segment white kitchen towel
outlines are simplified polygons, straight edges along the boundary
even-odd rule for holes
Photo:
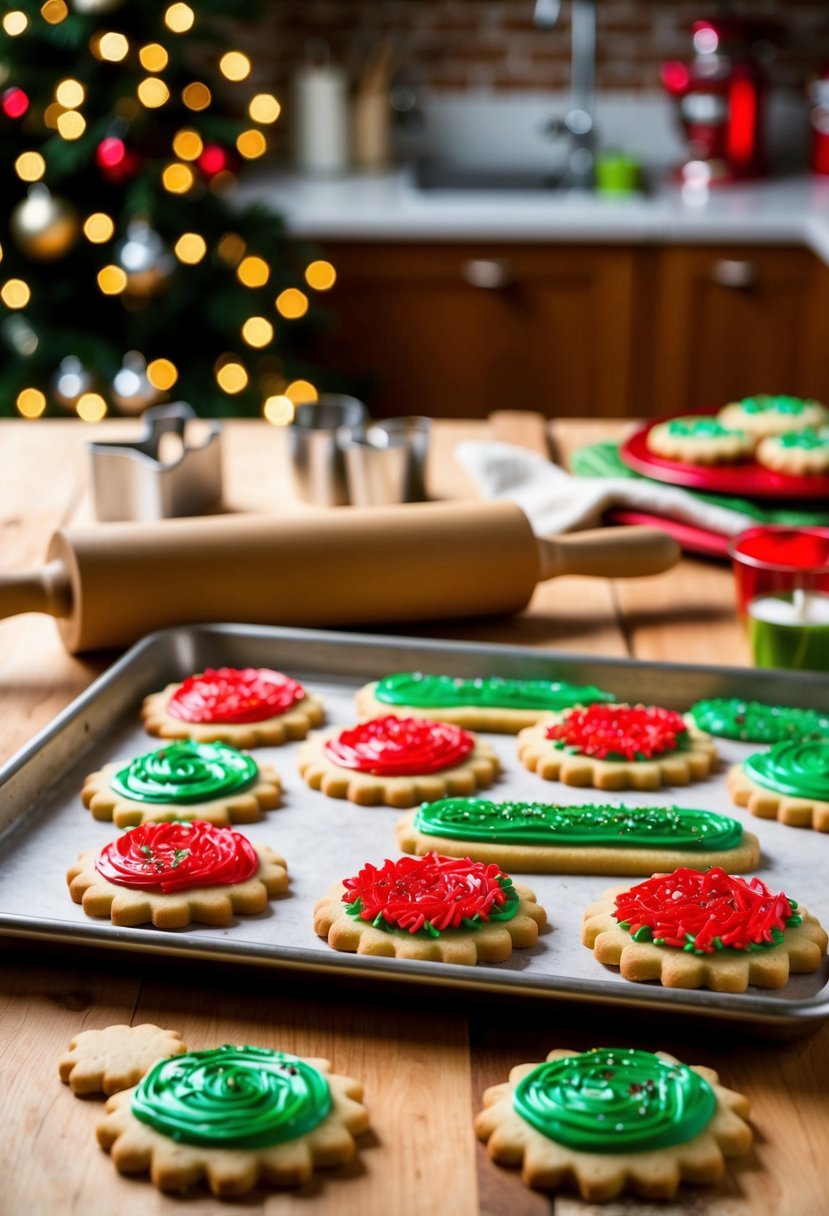
[[[651,481],[623,478],[575,477],[538,454],[518,446],[497,442],[488,443],[468,441],[457,445],[453,454],[473,480],[482,496],[488,499],[510,499],[522,507],[537,535],[542,536],[600,526],[604,512],[613,508],[639,511],[680,521],[731,537],[756,524],[756,520],[739,511],[705,502],[681,489]]]

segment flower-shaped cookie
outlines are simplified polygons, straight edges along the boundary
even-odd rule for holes
[[[705,874],[683,868],[666,875],[657,875],[631,888],[613,888],[584,911],[583,942],[601,963],[619,966],[623,977],[634,982],[658,980],[666,987],[742,992],[751,984],[766,988],[783,988],[792,973],[816,972],[827,947],[827,935],[816,919],[784,894],[772,892],[759,878],[742,879],[715,867]]]
[[[728,404],[718,412],[717,418],[725,427],[735,427],[748,432],[759,439],[767,436],[778,435],[808,427],[819,427],[829,422],[829,411],[816,400],[787,395],[757,394]]]
[[[128,1025],[123,1024],[81,1032],[70,1041],[69,1048],[59,1062],[59,1077],[78,1095],[97,1093],[109,1095],[136,1085],[158,1060],[183,1054],[187,1049],[178,1031],[166,1030],[152,1024]]]
[[[664,784],[684,785],[707,776],[715,767],[717,760],[716,748],[708,735],[698,730],[691,719],[659,706],[630,705],[613,703],[572,709],[551,715],[540,723],[521,732],[518,737],[518,755],[524,766],[546,780],[559,780],[569,785],[610,790],[626,789],[653,790]]]
[[[759,463],[775,471],[791,476],[817,476],[829,473],[829,424],[818,428],[808,427],[800,430],[763,438],[757,448],[757,459]]]
[[[739,871],[755,868],[760,858],[759,842],[734,819],[709,811],[677,807],[511,802],[496,803],[477,798],[453,798],[426,804],[402,817],[397,823],[397,840],[402,852],[421,855],[432,850],[448,856],[470,856],[477,860],[502,864],[511,872],[644,875],[685,864],[701,870],[717,864]]]
[[[269,669],[223,667],[206,671],[189,677],[181,683],[173,683],[146,698],[141,712],[147,733],[164,738],[187,738],[202,742],[226,742],[240,749],[260,745],[279,745],[287,741],[305,738],[311,728],[320,725],[324,719],[324,707],[317,698],[309,694],[299,682],[279,672]]]
[[[248,755],[228,745],[199,743],[187,740],[172,742],[130,761],[110,763],[86,778],[80,797],[95,819],[113,821],[119,828],[159,821],[197,819],[216,824],[257,822],[263,810],[278,807],[281,797],[281,783],[276,773],[268,764],[259,764]]]
[[[100,850],[84,851],[66,874],[71,896],[91,916],[110,916],[114,925],[134,926],[151,922],[156,928],[181,928],[193,921],[213,925],[230,925],[234,914],[254,915],[265,910],[268,900],[287,893],[288,877],[284,860],[266,845],[252,845],[244,835],[232,829],[200,821],[145,823],[127,831]]]
[[[533,679],[520,680],[495,677],[467,679],[403,671],[364,686],[356,695],[356,705],[360,719],[380,717],[391,714],[402,717],[421,717],[455,724],[468,730],[478,730],[513,734],[536,722],[550,712],[571,706],[613,699],[612,695],[596,687],[549,680]]]
[[[430,854],[419,858],[405,857],[396,861],[386,860],[380,869],[367,863],[359,873],[337,885],[315,907],[314,928],[334,949],[358,954],[468,964],[505,961],[511,954],[513,946],[527,948],[536,944],[539,929],[546,923],[546,914],[528,888],[514,885],[498,866]]]
[[[199,1051],[158,1063],[137,1087],[112,1096],[106,1104],[107,1115],[97,1128],[98,1143],[109,1152],[118,1171],[125,1174],[149,1173],[159,1190],[181,1192],[205,1178],[214,1195],[227,1199],[243,1195],[261,1182],[278,1187],[301,1185],[311,1177],[315,1168],[340,1166],[356,1155],[355,1137],[368,1129],[368,1114],[362,1102],[362,1087],[350,1078],[332,1074],[328,1060],[306,1059],[258,1047],[226,1045],[215,1050]]]
[[[559,1049],[552,1051],[544,1064],[523,1064],[511,1069],[508,1082],[488,1089],[474,1127],[479,1138],[486,1142],[489,1155],[500,1164],[521,1168],[524,1182],[538,1189],[557,1189],[575,1184],[583,1200],[605,1202],[628,1190],[647,1199],[673,1198],[682,1181],[711,1185],[724,1174],[724,1158],[747,1153],[753,1138],[748,1122],[749,1102],[744,1096],[719,1085],[717,1072],[700,1066],[686,1066],[670,1055],[626,1048],[603,1048],[582,1053]]]
[[[751,814],[761,818],[777,819],[788,826],[813,828],[820,832],[829,832],[829,737],[809,740],[776,743],[767,752],[757,753],[730,769],[727,778],[728,789],[735,804],[747,808]]]
[[[716,419],[705,416],[687,416],[668,420],[652,427],[647,433],[647,446],[650,452],[662,458],[697,465],[728,464],[751,458],[757,439],[745,430],[727,426]]]
[[[333,798],[344,798],[361,805],[381,804],[403,808],[444,797],[448,794],[466,795],[492,783],[499,769],[499,761],[491,746],[455,725],[423,719],[387,715],[345,730],[339,729],[313,734],[300,748],[297,759],[300,773],[309,785]]]

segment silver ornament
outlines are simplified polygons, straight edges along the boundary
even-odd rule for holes
[[[83,15],[102,15],[118,8],[122,4],[123,0],[71,0],[71,6],[74,11]]]
[[[91,391],[93,387],[93,376],[77,356],[71,355],[63,358],[60,363],[52,382],[51,394],[54,400],[62,407],[70,410],[74,408],[79,397],[84,393]]]
[[[159,401],[161,395],[148,379],[146,361],[143,355],[136,351],[130,351],[124,355],[121,368],[113,379],[111,391],[111,399],[120,412],[127,414],[139,414]]]
[[[42,261],[54,260],[66,255],[75,243],[81,230],[77,211],[71,203],[64,199],[53,195],[45,185],[39,183],[30,187],[26,197],[13,209],[10,219],[10,229],[16,244],[30,258]]]
[[[133,295],[150,296],[163,288],[175,267],[174,259],[159,235],[145,220],[138,219],[130,222],[125,236],[114,247],[114,260],[127,274],[127,290]]]

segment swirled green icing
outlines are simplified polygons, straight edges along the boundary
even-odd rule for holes
[[[749,777],[765,788],[789,796],[829,801],[829,739],[777,742],[767,752],[754,754],[744,761],[744,768]]]
[[[331,1110],[332,1102],[329,1083],[316,1068],[292,1055],[258,1047],[225,1045],[217,1049],[193,1052],[158,1062],[137,1087],[132,1098],[132,1111],[137,1119],[175,1141],[221,1147],[253,1148],[273,1145],[298,1138],[318,1126]]]
[[[717,1108],[717,1098],[710,1084],[687,1066],[662,1059],[650,1052],[619,1048],[604,1048],[541,1064],[519,1082],[513,1094],[513,1106],[518,1115],[547,1138],[574,1149],[589,1152],[641,1152],[684,1143],[694,1138],[709,1124]]]
[[[185,740],[168,744],[154,751],[135,758],[112,778],[111,787],[117,793],[134,801],[152,803],[191,804],[237,793],[253,784],[258,776],[258,767],[250,756],[228,745],[219,743],[203,744]]]
[[[697,726],[715,736],[760,743],[771,743],[787,740],[829,737],[829,715],[812,709],[792,708],[733,698],[713,698],[699,701],[689,710]]]
[[[812,427],[807,427],[800,430],[787,432],[775,439],[781,448],[794,449],[815,450],[829,446],[829,426],[818,429]]]
[[[729,437],[742,434],[733,428],[726,427],[714,418],[702,417],[687,417],[673,419],[666,424],[667,432],[672,435],[680,437],[703,438],[707,439],[714,438]]]
[[[753,415],[771,412],[778,414],[796,416],[801,415],[807,408],[811,409],[816,403],[812,401],[789,395],[760,395],[744,398],[738,403],[740,408],[747,414]]]
[[[553,711],[576,705],[613,701],[613,696],[594,686],[538,679],[521,680],[496,677],[467,679],[405,671],[380,679],[374,691],[375,699],[384,704],[428,709],[466,707],[541,710]]]
[[[654,848],[693,851],[725,850],[740,846],[743,836],[742,824],[732,818],[703,810],[659,806],[633,807],[604,804],[570,805],[517,802],[496,803],[480,799],[450,798],[422,805],[415,815],[414,826],[421,834],[453,839],[515,845],[591,847]]]

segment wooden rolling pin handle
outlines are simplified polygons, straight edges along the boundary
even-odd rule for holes
[[[672,537],[658,529],[644,526],[630,526],[614,528],[604,528],[539,539],[540,577],[543,580],[565,574],[597,576],[612,578],[647,576],[663,572],[676,564],[680,556],[680,547]]]
[[[29,571],[9,573],[0,573],[0,619],[26,612],[44,613],[58,618],[70,616],[72,608],[72,591],[69,575],[63,563],[57,559]]]

